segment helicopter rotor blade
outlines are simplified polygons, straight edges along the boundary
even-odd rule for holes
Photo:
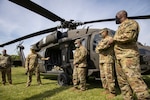
[[[87,24],[99,22],[103,22],[114,21],[117,19],[115,18],[109,18],[111,19],[107,19],[97,20],[84,22],[83,24]],[[137,16],[127,17],[130,19],[137,19],[135,20],[142,19],[150,19],[150,15],[144,15],[142,16]]]
[[[131,19],[138,19],[136,20],[141,19],[150,19],[150,15],[144,15],[142,16],[133,16],[128,18]]]
[[[116,18],[111,18],[109,19],[104,19],[100,20],[88,21],[83,23],[83,24],[87,24],[99,22],[103,22],[110,21],[114,21],[115,19]]]
[[[59,21],[63,22],[66,21],[62,18],[51,12],[44,8],[33,2],[29,0],[8,0],[10,1],[17,4],[30,10],[45,17],[55,22],[55,21]]]
[[[21,41],[25,39],[26,39],[40,35],[46,34],[47,33],[52,32],[57,30],[57,27],[52,27],[54,28],[47,29],[37,32],[24,36],[16,39],[3,44],[0,44],[0,47],[4,47],[4,46],[12,44],[16,42]]]

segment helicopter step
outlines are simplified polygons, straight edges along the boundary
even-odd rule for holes
[[[64,72],[65,71],[48,71],[45,73],[41,73],[44,75],[58,75]]]
[[[62,68],[58,66],[53,66],[53,67],[45,72],[43,72],[43,74],[48,75],[58,75],[64,72]]]

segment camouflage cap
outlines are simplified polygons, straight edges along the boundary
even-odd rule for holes
[[[30,49],[35,50],[35,47],[34,46],[30,46]]]
[[[78,43],[81,42],[81,39],[76,39],[74,43]]]
[[[2,51],[3,55],[5,52],[5,55],[7,51],[5,50],[7,49],[3,49]]]
[[[104,28],[99,31],[100,34],[104,32],[104,31],[108,31],[108,29],[106,28]]]
[[[5,50],[4,48],[2,52],[6,52],[6,48]]]

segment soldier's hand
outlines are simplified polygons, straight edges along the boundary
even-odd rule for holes
[[[78,67],[78,64],[73,65],[76,67]]]
[[[51,58],[49,57],[45,58],[42,59],[44,60],[49,60]]]
[[[112,39],[111,38],[108,42],[108,44],[112,44],[114,40]]]
[[[74,65],[77,63],[73,62],[73,66]]]
[[[51,57],[47,57],[47,60],[51,59],[49,58]]]

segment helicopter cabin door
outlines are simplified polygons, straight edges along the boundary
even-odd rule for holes
[[[38,63],[40,72],[46,72],[44,61],[40,60],[38,60]],[[45,49],[44,49],[41,51],[37,53],[39,54],[43,57],[45,57]]]
[[[101,40],[101,36],[96,32],[97,33],[93,33],[90,40],[90,58],[92,65],[93,68],[92,69],[94,68],[99,69],[99,53],[98,55],[95,51],[96,46],[97,46],[99,41]]]

